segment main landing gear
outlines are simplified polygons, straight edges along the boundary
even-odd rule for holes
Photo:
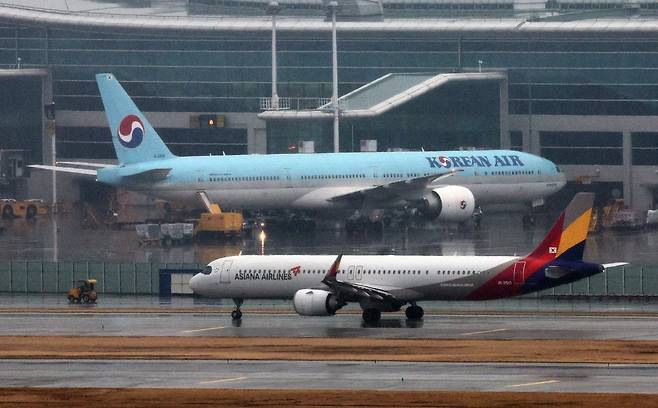
[[[381,317],[381,311],[378,309],[373,309],[367,309],[363,310],[362,317],[365,323],[372,324],[379,322],[379,321]]]
[[[243,299],[239,298],[234,298],[233,300],[236,306],[236,307],[231,313],[231,315],[232,319],[236,321],[241,320],[242,316],[242,312],[241,312],[240,308],[243,303]]]
[[[412,305],[406,308],[405,313],[407,319],[412,320],[420,320],[424,317],[424,312],[423,308],[419,306],[414,303],[412,303]]]

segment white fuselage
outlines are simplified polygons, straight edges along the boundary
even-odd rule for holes
[[[491,278],[502,269],[516,262],[520,258],[508,256],[357,256],[345,255],[342,259],[336,279],[350,283],[366,285],[390,293],[403,301],[460,299]],[[212,270],[209,274],[196,274],[189,283],[194,292],[208,297],[225,298],[247,298],[290,299],[299,289],[326,288],[322,281],[335,258],[330,255],[278,255],[266,256],[247,255],[221,258],[210,263]]]

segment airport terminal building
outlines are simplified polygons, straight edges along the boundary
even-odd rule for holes
[[[341,151],[359,151],[362,140],[375,140],[378,151],[401,149],[513,148],[539,154],[556,162],[569,176],[569,190],[595,190],[600,200],[622,197],[638,211],[658,205],[658,23],[658,3],[653,1],[457,0],[340,1],[337,24]],[[71,0],[65,5],[42,6],[38,1],[4,1],[0,7],[0,137],[3,189],[35,195],[35,189],[25,179],[24,164],[53,162],[53,144],[57,159],[112,160],[114,154],[94,76],[98,72],[113,72],[176,154],[297,153],[298,148],[312,145],[315,152],[332,151],[332,115],[326,108],[332,93],[331,25],[322,0],[281,0],[277,21],[277,90],[281,103],[272,108],[272,23],[267,0],[232,1],[216,0],[147,1]]]

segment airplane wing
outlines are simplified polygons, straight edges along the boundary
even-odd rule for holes
[[[383,200],[402,196],[411,190],[419,190],[423,189],[428,185],[438,180],[452,176],[464,170],[462,169],[453,169],[447,172],[407,179],[398,180],[388,183],[333,197],[328,201],[359,201],[367,198]]]
[[[339,280],[336,278],[342,257],[342,253],[337,258],[324,278],[322,282],[335,292],[339,299],[346,301],[357,301],[361,299],[369,299],[377,301],[388,301],[392,303],[402,303],[395,296],[384,290],[367,285],[352,283]]]
[[[27,167],[39,169],[55,171],[59,172],[70,173],[87,176],[92,176],[97,177],[97,172],[96,170],[71,167],[67,167],[46,165],[30,165]]]

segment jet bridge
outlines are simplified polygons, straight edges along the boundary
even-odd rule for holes
[[[341,119],[348,119],[383,118],[388,113],[436,90],[446,88],[457,83],[472,84],[476,82],[498,82],[500,147],[510,147],[508,124],[508,77],[506,71],[484,71],[482,72],[433,73],[390,73],[352,91],[338,99],[338,108]],[[334,110],[332,105],[323,100],[316,109],[298,110],[283,109],[275,110],[264,110],[258,117],[269,122],[282,121],[327,121],[332,119]],[[437,128],[441,127],[443,123],[437,122]],[[479,112],[464,112],[476,115]]]

